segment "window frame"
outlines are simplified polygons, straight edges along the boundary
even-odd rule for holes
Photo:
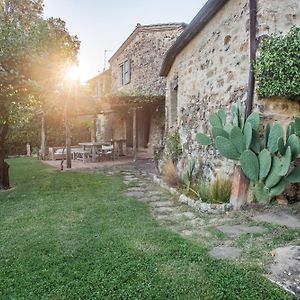
[[[130,83],[131,78],[130,69],[130,61],[131,60],[127,59],[120,65],[121,69],[121,83],[122,85],[126,85]]]

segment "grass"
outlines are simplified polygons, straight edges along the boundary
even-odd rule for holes
[[[147,205],[122,196],[123,185],[119,177],[105,177],[99,173],[59,172],[30,159],[11,160],[11,178],[16,188],[8,192],[0,192],[0,299],[215,299],[292,299],[289,295],[265,279],[256,269],[213,259],[208,256],[207,250],[203,245],[189,241],[161,226],[152,218]]]

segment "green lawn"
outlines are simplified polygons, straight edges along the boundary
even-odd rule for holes
[[[122,196],[123,185],[119,177],[105,177],[99,173],[61,172],[51,169],[34,160],[24,159],[11,160],[11,178],[15,188],[8,192],[0,192],[0,299],[162,299],[256,299],[290,299],[291,297],[265,279],[258,269],[251,269],[236,265],[226,261],[219,261],[209,257],[203,245],[190,242],[160,225],[152,218],[147,205]]]

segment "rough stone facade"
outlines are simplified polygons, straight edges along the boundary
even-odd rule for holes
[[[198,159],[198,167],[206,178],[212,179],[220,169],[231,176],[233,169],[233,163],[219,156],[217,152],[211,147],[202,147],[194,140],[197,132],[208,133],[208,115],[221,107],[229,108],[231,103],[239,100],[244,101],[247,95],[247,87],[249,68],[249,9],[247,0],[229,0],[198,34],[177,56],[167,76],[166,104],[168,108],[167,117],[167,124],[170,129],[178,127],[184,154],[178,165],[181,170],[189,158],[193,157]],[[285,1],[277,0],[272,1],[258,0],[257,36],[277,32],[287,32],[292,25],[300,23],[299,0],[289,0]],[[255,97],[255,108],[263,113],[271,106],[270,101],[264,102]],[[298,106],[294,104],[278,104],[274,106],[288,105],[288,109],[281,110],[280,115],[286,112],[291,118],[290,109],[298,113]],[[172,115],[175,106],[177,113],[177,121]],[[268,118],[273,118],[272,114],[268,113]]]
[[[165,92],[166,82],[165,78],[159,76],[159,73],[163,58],[166,52],[183,30],[185,24],[181,23],[171,23],[169,24],[161,24],[141,26],[139,23],[133,32],[112,57],[109,61],[112,75],[112,83],[111,94],[140,95],[165,96]],[[129,62],[130,77],[128,84],[122,84],[122,64],[128,60]]]
[[[112,127],[110,138],[106,134],[106,139],[125,139],[130,154],[133,147],[133,108],[135,107],[137,114],[136,118],[137,122],[137,148],[142,151],[146,150],[149,154],[153,154],[153,146],[161,142],[163,136],[162,131],[164,130],[165,118],[164,110],[165,106],[165,97],[166,79],[159,76],[159,73],[163,58],[166,52],[183,30],[186,25],[182,23],[170,23],[166,24],[161,24],[141,26],[139,23],[132,33],[115,53],[110,60],[111,88],[107,96],[102,102],[102,106],[107,111],[114,111],[101,117],[104,126]]]

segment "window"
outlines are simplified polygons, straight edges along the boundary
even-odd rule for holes
[[[178,78],[177,78],[171,82],[170,85],[170,97],[169,116],[169,127],[176,125],[177,120],[177,116],[178,98]]]
[[[127,84],[130,82],[130,64],[129,60],[124,61],[121,65],[121,81],[122,85],[126,85]]]

